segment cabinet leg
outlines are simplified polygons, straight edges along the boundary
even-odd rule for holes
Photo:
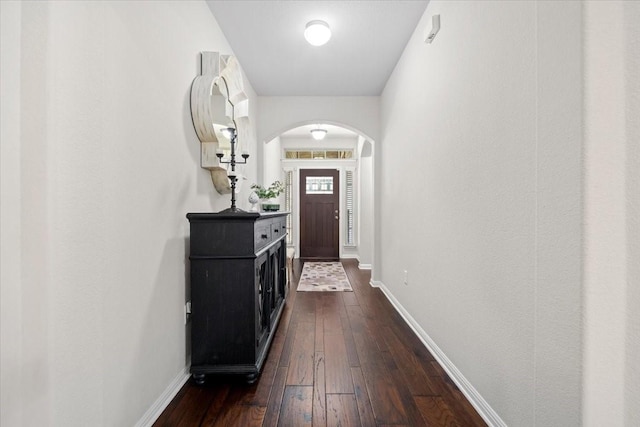
[[[259,375],[258,373],[254,373],[252,374],[248,374],[246,378],[247,384],[253,384],[257,379]]]
[[[205,374],[193,374],[193,377],[197,385],[203,385],[205,381]]]

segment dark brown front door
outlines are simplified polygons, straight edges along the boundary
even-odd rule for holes
[[[339,259],[339,171],[330,169],[301,169],[300,177],[300,258],[312,258]]]

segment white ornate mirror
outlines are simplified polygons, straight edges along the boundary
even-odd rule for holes
[[[194,127],[201,144],[201,167],[210,171],[212,181],[217,192],[221,194],[228,194],[232,191],[228,175],[228,165],[222,164],[217,156],[217,150],[222,150],[224,159],[230,156],[231,146],[229,138],[224,136],[222,129],[229,127],[237,128],[236,152],[241,152],[243,143],[248,134],[248,98],[244,90],[242,74],[237,60],[232,56],[223,56],[216,52],[201,52],[201,75],[194,79],[191,90],[191,110]],[[239,178],[236,184],[237,192],[243,179]],[[239,176],[243,175],[241,170]]]

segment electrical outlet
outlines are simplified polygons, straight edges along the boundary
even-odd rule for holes
[[[191,312],[191,301],[189,301],[185,303],[184,310],[184,324],[186,325],[188,322],[190,318]]]
[[[408,285],[408,271],[406,270],[404,270],[404,284],[407,285]]]

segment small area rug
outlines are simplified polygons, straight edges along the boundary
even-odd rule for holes
[[[343,266],[340,262],[305,262],[303,268],[298,286],[297,291],[353,291]]]

